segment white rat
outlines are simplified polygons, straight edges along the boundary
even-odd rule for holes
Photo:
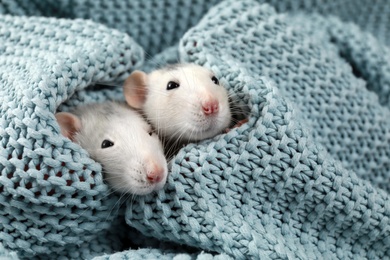
[[[161,189],[165,184],[167,176],[167,164],[161,142],[157,135],[153,133],[150,125],[143,119],[141,115],[125,104],[113,102],[106,102],[101,104],[93,104],[77,107],[73,112],[58,112],[55,116],[60,126],[62,134],[77,143],[87,151],[92,158],[101,164],[106,175],[105,177],[114,190],[139,195],[144,195],[150,193],[155,190]]]
[[[125,99],[130,106],[142,110],[148,120],[162,137],[171,141],[186,143],[184,142],[196,141],[213,137],[223,132],[229,125],[231,121],[231,113],[229,105],[228,93],[224,87],[220,85],[218,80],[212,71],[201,66],[193,64],[176,64],[159,69],[147,74],[141,71],[134,71],[127,79],[123,87]]]

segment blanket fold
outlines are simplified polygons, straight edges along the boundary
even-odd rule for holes
[[[29,10],[19,1],[13,1],[20,8],[17,12],[3,4],[11,15],[0,15],[0,116],[0,153],[0,257],[50,259],[163,259],[390,259],[390,171],[390,137],[389,106],[390,67],[387,32],[382,25],[368,33],[372,26],[345,14],[361,10],[342,1],[336,5],[328,1],[281,1],[265,4],[261,1],[178,1],[174,3],[144,4],[137,1],[127,1],[107,3],[102,1],[48,1],[50,11],[41,9],[40,4]],[[119,85],[133,69],[149,71],[162,64],[178,61],[192,62],[212,69],[237,106],[244,109],[250,122],[225,134],[183,147],[171,162],[167,184],[162,191],[131,199],[114,194],[103,181],[101,166],[92,160],[84,150],[61,136],[53,114],[80,104],[121,98],[121,88],[95,85],[99,83]],[[108,14],[111,9],[123,16],[114,19]],[[58,18],[22,17],[35,14],[43,16],[53,15]],[[386,21],[382,13],[375,22]],[[340,16],[323,17],[326,12]],[[92,18],[94,22],[75,18]],[[99,22],[121,30],[110,29]],[[357,22],[359,27],[344,20]]]
[[[97,81],[108,81],[114,79],[124,79],[129,72],[143,60],[141,49],[130,37],[92,22],[77,20],[60,20],[56,19],[1,16],[0,21],[2,43],[0,61],[1,70],[0,74],[2,86],[0,92],[1,113],[0,126],[1,154],[0,199],[2,207],[0,236],[2,244],[11,249],[19,251],[19,256],[30,256],[61,251],[61,247],[90,240],[95,237],[97,232],[108,228],[114,217],[117,197],[113,195],[107,196],[110,192],[102,177],[101,166],[89,158],[88,154],[78,146],[60,135],[59,128],[53,115],[59,105],[71,100],[74,93],[83,89]]]
[[[251,119],[247,125],[215,139],[183,148],[174,161],[166,189],[156,196],[143,198],[128,205],[127,222],[144,233],[158,238],[192,245],[207,250],[227,253],[235,259],[254,258],[296,258],[300,259],[335,258],[382,258],[389,253],[388,235],[389,199],[387,195],[389,172],[386,166],[387,159],[376,157],[377,164],[362,161],[375,153],[387,153],[389,140],[382,139],[390,129],[387,120],[389,112],[378,103],[378,97],[366,88],[363,81],[356,78],[351,69],[339,55],[337,46],[331,46],[332,41],[323,43],[287,24],[289,18],[276,14],[270,6],[260,5],[253,1],[226,1],[212,9],[196,26],[188,31],[181,40],[180,55],[184,61],[197,63],[212,69],[229,84],[228,89],[233,93],[241,93],[249,97]],[[271,85],[267,77],[275,81],[277,86]],[[367,139],[371,141],[372,150],[367,147]],[[371,184],[384,188],[376,190]]]

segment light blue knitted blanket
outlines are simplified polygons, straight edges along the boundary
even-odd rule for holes
[[[0,259],[199,259],[390,259],[390,51],[390,8],[386,0],[332,1],[296,0],[266,1],[209,1],[205,0],[145,1],[8,0],[0,2],[0,215]],[[61,135],[53,113],[81,104],[121,98],[121,87],[105,87],[96,83],[119,84],[135,69],[151,70],[157,65],[178,61],[197,63],[212,69],[227,88],[237,106],[248,106],[249,122],[238,128],[209,140],[190,144],[181,149],[170,165],[170,174],[165,188],[157,193],[142,197],[118,196],[104,183],[100,164],[92,160],[84,150]]]

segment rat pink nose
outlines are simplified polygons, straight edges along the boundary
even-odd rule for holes
[[[213,114],[218,112],[219,106],[218,101],[212,100],[214,101],[209,101],[204,103],[202,106],[202,107],[204,114],[209,115]]]
[[[164,174],[164,169],[160,167],[156,166],[152,167],[151,171],[148,171],[146,176],[147,180],[151,183],[156,183],[160,182],[163,178]]]

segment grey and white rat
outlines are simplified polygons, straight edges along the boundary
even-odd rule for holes
[[[164,151],[159,137],[153,132],[151,127],[143,118],[140,114],[124,103],[108,102],[98,104],[92,104],[78,107],[71,112],[61,112],[54,114],[60,126],[62,134],[77,143],[89,153],[91,157],[102,165],[105,173],[105,178],[113,188],[114,190],[138,195],[143,195],[162,188],[166,181],[168,172],[166,159],[164,155]]]
[[[164,139],[172,140],[184,143],[213,137],[223,132],[229,125],[231,121],[231,111],[230,111],[228,94],[225,88],[220,85],[219,81],[212,71],[204,67],[193,64],[175,64],[158,69],[148,74],[138,70],[131,73],[125,82],[123,86],[124,95],[127,102],[130,106],[141,110],[147,119],[157,131],[160,136]]]

